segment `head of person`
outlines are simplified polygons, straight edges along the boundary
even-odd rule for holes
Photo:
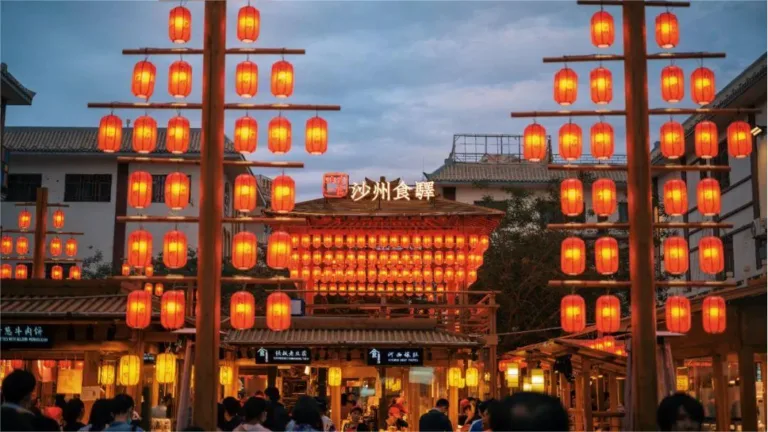
[[[351,409],[349,415],[350,413],[350,417],[353,424],[356,424],[360,422],[363,413],[362,408],[356,406]]]
[[[677,393],[663,399],[660,404],[657,411],[657,422],[661,431],[700,431],[704,418],[704,410],[702,404],[695,399],[688,395],[683,393]]]
[[[110,399],[97,399],[91,408],[89,419],[89,423],[91,426],[90,431],[100,431],[104,429],[113,421],[112,408],[112,404]]]
[[[257,390],[254,395],[254,397],[261,398],[265,398],[265,395],[263,391],[259,390]]]
[[[273,402],[278,402],[280,399],[280,394],[279,390],[275,387],[269,387],[265,389],[264,393],[269,400]]]
[[[79,399],[73,398],[68,401],[63,411],[63,417],[65,424],[69,424],[68,425],[77,423],[83,418],[85,411],[85,406],[83,402]]]
[[[126,394],[117,394],[112,400],[112,414],[116,422],[117,421],[130,422],[132,418],[132,414],[134,406],[134,401],[132,397]]]
[[[521,392],[515,394],[504,401],[504,410],[509,412],[509,419],[512,421],[508,428],[503,430],[520,431],[569,431],[569,424],[567,412],[557,398],[545,394],[532,392]]]
[[[243,409],[246,422],[253,424],[257,423],[261,424],[266,421],[267,413],[267,401],[263,398],[251,397],[246,402]]]
[[[5,377],[2,382],[2,395],[5,402],[15,404],[26,408],[30,408],[33,393],[36,387],[36,380],[33,374],[25,370],[17,369],[12,372]]]
[[[449,403],[447,399],[441,398],[436,403],[435,407],[436,409],[444,414],[447,414],[449,407]]]
[[[477,409],[481,419],[484,430],[490,429],[490,407],[500,404],[494,399],[490,399],[479,403]]]
[[[224,418],[228,421],[237,416],[240,411],[241,407],[240,402],[236,398],[232,397],[226,397],[222,402],[223,407],[224,411]]]
[[[326,415],[328,410],[327,402],[326,402],[324,398],[319,397],[315,399],[319,410],[322,415]]]
[[[304,395],[298,398],[292,412],[292,418],[297,425],[308,425],[318,430],[322,430],[322,417],[318,405],[313,397]]]

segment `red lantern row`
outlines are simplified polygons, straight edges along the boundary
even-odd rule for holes
[[[594,212],[599,216],[605,217],[609,216],[615,212],[617,207],[617,194],[615,182],[612,180],[604,178],[595,181],[592,185],[592,203]],[[561,184],[560,190],[561,210],[567,216],[576,216],[582,213],[584,209],[583,194],[583,183],[578,179],[565,179]]]
[[[237,36],[240,41],[247,43],[253,43],[258,39],[260,31],[260,13],[255,7],[248,5],[241,8],[238,13],[237,22]],[[189,42],[191,34],[191,13],[185,6],[177,6],[170,11],[168,29],[169,27],[169,37],[172,43],[183,44]]]
[[[248,60],[246,60],[236,65],[235,78],[235,89],[237,94],[244,98],[253,98],[258,92],[258,65]],[[271,91],[274,96],[278,98],[286,98],[292,95],[294,87],[294,70],[292,65],[283,59],[273,64],[271,72]]]
[[[157,284],[159,288],[155,294],[162,295],[160,309],[160,321],[162,326],[169,330],[173,330],[183,327],[184,324],[186,303],[184,290],[173,290],[162,293],[162,284]],[[132,291],[128,296],[126,307],[126,323],[129,327],[139,329],[146,328],[150,324],[152,316],[152,284],[148,282],[149,289]]]
[[[371,251],[367,252],[363,251],[349,251],[345,254],[341,249],[334,252],[330,250],[316,250],[312,252],[305,250],[300,253],[292,252],[290,268],[298,268],[300,264],[306,267],[313,265],[318,266],[322,264],[326,266],[349,267],[393,267],[397,266],[414,267],[437,265],[454,265],[463,266],[469,264],[470,268],[479,268],[483,262],[483,253],[466,253],[462,251],[454,252],[449,250],[444,253],[438,250],[433,253],[429,251],[422,252],[418,251]]]
[[[292,239],[292,246],[296,248],[334,248],[381,249],[385,248],[442,249],[462,249],[468,246],[472,251],[483,253],[488,249],[490,242],[490,237],[486,235],[471,234],[467,235],[450,232],[438,232],[427,233],[411,235],[411,234],[397,232],[372,234],[335,234],[331,233],[319,234],[293,234]]]
[[[5,234],[0,241],[0,252],[4,255],[11,255],[14,249],[14,241],[12,237]],[[29,240],[25,237],[20,237],[16,239],[16,245],[15,249],[17,254],[22,256],[27,254],[29,251]]]
[[[665,239],[663,244],[664,252],[664,261],[665,271],[672,274],[678,275],[687,272],[689,267],[689,251],[687,242],[682,236],[673,236]],[[724,271],[724,254],[722,241],[717,237],[712,236],[702,237],[699,241],[699,265],[702,272],[709,274],[716,274]]]
[[[109,153],[121,151],[122,137],[122,120],[114,114],[109,114],[101,119],[97,138],[99,150]],[[166,150],[173,154],[182,154],[189,150],[190,123],[184,116],[175,116],[169,120],[166,131]],[[151,117],[143,116],[138,118],[134,124],[132,143],[133,150],[141,154],[149,153],[155,150],[157,142],[157,124]]]
[[[694,102],[700,105],[706,105],[712,102],[715,97],[715,76],[713,71],[705,67],[699,67],[692,72],[691,77],[691,97]],[[663,68],[661,74],[661,91],[662,99],[670,103],[675,103],[679,102],[683,99],[685,91],[685,80],[683,70],[679,67],[674,65],[670,65]]]
[[[255,119],[247,115],[235,121],[234,150],[244,154],[249,154],[256,151],[258,140],[258,125]],[[272,153],[281,154],[290,152],[292,137],[290,121],[282,117],[278,117],[269,122],[268,135],[268,147]],[[305,148],[308,153],[318,155],[326,152],[328,135],[327,122],[323,119],[317,116],[307,120],[306,127]]]
[[[615,25],[613,16],[601,9],[592,16],[591,21],[591,38],[593,45],[599,48],[606,48],[611,46],[615,40]],[[665,49],[669,49],[673,48],[679,44],[679,26],[677,18],[672,12],[663,12],[656,17],[655,24],[655,33],[656,41],[661,48]]]
[[[663,189],[663,197],[664,209],[667,214],[671,216],[680,216],[688,212],[687,186],[684,180],[678,179],[673,179],[665,182]],[[699,181],[697,185],[697,199],[698,209],[701,214],[705,216],[713,216],[719,214],[721,210],[721,193],[719,184],[717,180],[710,178],[706,178]]]
[[[687,333],[691,327],[691,307],[690,302],[686,297],[680,296],[671,296],[667,298],[665,308],[665,318],[667,330],[679,333]],[[706,333],[715,334],[723,333],[726,328],[726,309],[725,300],[719,296],[707,296],[702,303],[702,327]]]
[[[168,75],[168,91],[171,96],[175,98],[185,98],[191,93],[192,81],[192,68],[190,64],[183,60],[177,60],[170,65]],[[131,89],[133,94],[137,97],[142,99],[147,100],[151,97],[154,91],[156,76],[156,67],[149,60],[143,60],[136,63],[134,67]]]
[[[545,128],[539,124],[534,123],[524,128],[523,139],[523,159],[533,162],[539,162],[547,157],[547,137]],[[604,122],[599,122],[590,127],[590,148],[592,156],[598,160],[608,160],[613,156],[615,139],[613,127],[609,124]],[[561,127],[559,131],[559,154],[566,160],[575,160],[581,157],[582,151],[582,129],[577,125],[570,122]]]
[[[164,187],[165,189],[165,203],[170,209],[176,211],[185,208],[189,201],[190,191],[190,185],[189,178],[186,174],[179,172],[167,174]],[[149,207],[152,203],[152,186],[153,188],[152,176],[149,172],[141,171],[134,171],[129,176],[129,181],[128,204],[132,207],[138,209],[143,209]]]
[[[584,241],[577,237],[567,237],[561,244],[561,269],[565,274],[573,276],[583,273],[586,267],[586,246]],[[607,275],[613,274],[618,271],[619,257],[619,251],[617,239],[610,237],[600,237],[595,243],[595,259],[596,269],[600,274]]]
[[[446,287],[443,283],[434,285],[430,284],[422,285],[418,284],[388,283],[371,283],[367,284],[361,283],[357,284],[351,283],[347,284],[343,283],[321,283],[316,286],[317,295],[321,296],[325,296],[329,295],[334,296],[353,296],[357,295],[364,296],[406,296],[410,297],[415,296],[431,296],[435,293],[439,294],[448,291],[457,291],[457,288]]]
[[[578,295],[572,294],[564,297],[561,301],[561,326],[564,331],[571,333],[578,332],[584,330],[586,326],[586,308],[584,299]],[[606,333],[613,333],[618,331],[620,327],[621,314],[620,303],[618,297],[611,295],[604,295],[598,298],[596,306],[596,324],[598,331]]]
[[[465,282],[474,283],[477,278],[477,269],[470,269],[447,267],[433,267],[425,266],[423,269],[419,267],[411,269],[391,269],[393,270],[370,268],[366,269],[362,268],[335,268],[337,269],[314,267],[311,270],[308,266],[300,270],[296,269],[291,271],[293,276],[309,281],[322,282],[377,282],[381,283],[388,282],[410,283],[414,282],[421,283]]]

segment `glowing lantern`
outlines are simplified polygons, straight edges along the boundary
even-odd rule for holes
[[[559,131],[559,153],[562,158],[568,161],[573,161],[579,159],[582,154],[582,129],[576,124],[569,122],[562,126]]]
[[[613,156],[614,150],[614,130],[610,124],[603,122],[598,122],[590,128],[591,148],[591,152],[594,158],[598,160],[608,160]]]
[[[713,334],[719,334],[724,332],[726,328],[726,309],[725,300],[719,296],[706,296],[702,305],[702,318],[703,328],[706,333]]]
[[[10,360],[10,367],[15,370],[20,369],[21,369],[24,367],[23,360],[19,359],[13,359],[15,360]]]
[[[139,229],[130,234],[128,240],[128,256],[127,260],[129,265],[133,267],[145,267],[150,265],[152,257],[152,235],[147,231]]]
[[[467,285],[470,285],[477,281],[477,271],[475,270],[468,270],[466,274],[466,281]]]
[[[152,117],[144,115],[137,118],[134,124],[132,139],[133,150],[141,154],[149,153],[155,150],[157,141],[157,123]]]
[[[182,154],[188,151],[190,136],[190,124],[188,119],[179,115],[174,117],[173,117],[168,121],[166,133],[166,150],[173,154]]]
[[[113,114],[110,114],[103,117],[100,121],[98,132],[98,149],[107,153],[112,153],[120,150],[122,142],[122,120],[117,116]]]
[[[233,205],[235,210],[241,212],[251,212],[256,208],[257,192],[257,185],[256,178],[249,174],[242,174],[237,176],[235,180]]]
[[[255,300],[254,295],[246,291],[239,291],[232,295],[230,303],[230,325],[237,330],[244,330],[252,328],[255,322]]]
[[[712,236],[708,236],[700,239],[699,244],[699,259],[700,269],[705,273],[713,275],[723,271],[724,267],[723,245],[720,238]]]
[[[169,68],[168,90],[170,95],[175,98],[185,98],[191,93],[192,81],[192,67],[187,61],[179,60],[172,63]]]
[[[172,290],[162,294],[160,315],[161,319],[161,325],[168,330],[173,330],[181,328],[184,324],[185,312],[185,294],[183,290]]]
[[[153,291],[154,287],[152,283],[151,282],[147,282],[144,286],[144,291],[150,293],[150,295]]]
[[[688,269],[689,265],[689,252],[686,240],[680,236],[673,236],[665,239],[663,244],[664,254],[664,259],[663,259],[665,271],[671,274],[678,275],[685,273]]]
[[[58,364],[59,369],[72,369],[72,361],[70,360],[60,360],[59,359]]]
[[[183,268],[187,262],[187,238],[183,231],[173,230],[165,234],[163,241],[163,261],[166,267],[173,269]]]
[[[81,278],[82,271],[80,267],[75,265],[69,268],[68,278],[74,280],[80,280]]]
[[[559,105],[566,106],[573,104],[577,98],[578,82],[578,78],[576,73],[571,69],[566,67],[555,73],[554,84],[554,99]]]
[[[151,205],[152,193],[152,175],[145,171],[133,171],[129,177],[128,198],[128,202],[131,207],[138,209],[144,209]]]
[[[685,181],[678,179],[671,179],[664,183],[663,190],[663,195],[664,209],[667,214],[671,216],[680,216],[687,212],[688,208],[687,195],[687,187]]]
[[[454,248],[455,244],[455,240],[453,235],[451,234],[446,234],[444,237],[444,246],[446,249],[450,249]],[[404,248],[407,247],[404,243],[403,245]]]
[[[276,292],[269,295],[267,299],[266,310],[266,320],[268,328],[273,331],[282,331],[288,329],[291,323],[291,300],[289,296],[282,292]]]
[[[697,199],[698,209],[701,214],[705,216],[712,216],[720,213],[721,207],[721,194],[719,182],[712,178],[706,178],[701,180],[700,180],[697,186]]]
[[[315,116],[307,120],[306,124],[305,139],[305,148],[307,152],[312,155],[319,155],[323,154],[327,151],[328,141],[328,126],[326,121],[319,116]]]
[[[422,238],[422,245],[424,249],[431,249],[433,245],[432,239],[434,238],[430,235],[424,235]]]
[[[176,374],[176,367],[177,359],[175,354],[171,353],[163,353],[157,355],[156,359],[155,370],[156,374],[155,375],[156,381],[161,384],[169,384],[175,382]]]
[[[28,230],[31,224],[31,215],[29,211],[25,209],[19,213],[18,218],[18,226],[21,231],[25,231]]]
[[[166,175],[165,186],[165,192],[164,199],[166,204],[171,210],[176,211],[181,210],[186,207],[190,199],[190,184],[189,177],[185,174],[181,172],[174,172]]]
[[[592,198],[594,211],[599,216],[608,216],[615,212],[616,208],[616,186],[613,180],[603,178],[595,181],[592,186]]]
[[[330,367],[328,370],[328,385],[332,387],[339,387],[341,384],[342,376],[342,372],[341,368],[337,367]]]
[[[575,294],[564,296],[561,302],[561,325],[564,331],[571,333],[582,331],[586,325],[586,311],[584,299],[580,296]]]
[[[56,367],[56,361],[54,360],[42,360],[40,363],[43,367],[48,368],[52,368]]]
[[[566,179],[561,184],[560,193],[561,209],[564,214],[568,216],[578,216],[583,210],[583,189],[582,182],[577,179]]]
[[[236,68],[235,79],[236,91],[238,95],[244,98],[250,98],[256,96],[258,89],[258,65],[248,60],[245,60],[237,65]]]
[[[253,43],[258,39],[260,31],[260,12],[254,7],[250,5],[246,5],[239,10],[237,21],[237,36],[239,40],[245,43]]]
[[[609,275],[618,271],[618,263],[619,259],[618,252],[618,243],[616,239],[612,237],[600,237],[595,243],[595,262],[598,273],[605,275]]]
[[[191,13],[185,6],[177,6],[170,11],[169,20],[169,37],[172,42],[180,44],[186,43],[190,40],[191,28]]]
[[[287,232],[278,231],[272,233],[269,237],[268,241],[267,258],[267,265],[273,268],[279,269],[287,267],[290,257],[291,250],[290,241],[290,236]]]
[[[227,364],[220,365],[219,374],[219,381],[221,385],[230,385],[234,376],[233,373],[233,369],[231,365]]]
[[[152,309],[152,295],[150,292],[139,290],[135,290],[128,295],[126,309],[126,323],[130,328],[141,329],[145,328],[150,324]]]
[[[538,162],[546,157],[547,149],[547,142],[546,131],[543,126],[533,122],[524,129],[523,142],[523,155],[524,159],[533,162]]]
[[[593,15],[591,19],[591,38],[593,45],[599,48],[605,48],[609,47],[614,43],[615,37],[614,17],[607,12],[600,10]]]
[[[666,327],[668,331],[679,333],[686,333],[690,330],[691,324],[691,313],[690,302],[686,297],[680,296],[671,296],[667,298],[665,306],[665,315]]]
[[[2,238],[0,241],[0,248],[2,252],[3,255],[10,255],[13,251],[13,238],[9,236],[5,235],[6,236],[2,236]]]
[[[16,241],[16,253],[19,255],[26,255],[29,251],[29,242],[27,238],[25,237],[19,237]]]
[[[596,324],[598,331],[606,333],[613,333],[619,331],[621,314],[620,309],[620,303],[618,297],[611,295],[603,295],[598,298],[596,305]]]
[[[711,159],[718,155],[718,143],[719,145],[717,126],[712,121],[701,121],[695,126],[694,133],[695,152],[697,156],[703,159]]]
[[[710,103],[714,100],[715,94],[715,76],[712,70],[705,67],[700,67],[695,69],[691,76],[691,97],[694,102],[700,105],[705,105]]]
[[[461,374],[461,369],[457,367],[452,367],[448,369],[447,383],[449,387],[459,387],[461,379],[462,379]]]
[[[656,17],[655,24],[655,30],[656,42],[661,48],[666,49],[674,48],[679,42],[680,35],[677,17],[672,12],[663,12]]]
[[[24,264],[17,264],[15,268],[15,279],[27,279],[28,275],[28,269],[26,265]]]
[[[683,99],[685,90],[684,81],[684,75],[683,70],[679,67],[674,65],[670,65],[663,68],[661,74],[661,87],[662,99],[670,103],[675,103],[679,102]]]
[[[51,278],[54,280],[59,280],[63,279],[63,268],[59,265],[54,265],[51,269]]]
[[[670,121],[662,124],[660,131],[660,146],[662,155],[666,158],[671,159],[678,159],[684,154],[685,148],[683,126],[679,123],[674,121]]]
[[[271,90],[274,96],[278,98],[286,98],[292,95],[294,86],[294,70],[292,65],[288,62],[284,60],[280,60],[273,64],[271,74]]]
[[[466,386],[471,387],[476,387],[479,382],[479,373],[477,368],[473,367],[468,367],[465,372],[465,376]]]
[[[752,151],[753,137],[750,126],[747,122],[741,121],[736,121],[731,123],[727,129],[727,136],[728,150],[730,155],[736,159],[744,158],[750,155]]]
[[[57,229],[62,229],[64,225],[65,219],[65,215],[63,211],[61,210],[56,210],[53,214],[52,219],[52,223],[54,228]]]
[[[154,295],[158,297],[160,297],[163,295],[164,291],[164,287],[163,283],[159,283],[159,282],[155,284],[154,289]]]
[[[545,390],[545,384],[544,371],[539,368],[535,368],[531,370],[531,375],[530,379],[531,385],[531,391],[543,393]]]
[[[504,372],[505,372],[505,376],[507,383],[509,387],[515,388],[519,386],[520,368],[519,364],[515,362],[511,362],[506,364]]]
[[[62,243],[60,239],[61,238],[55,237],[50,241],[49,248],[50,254],[55,257],[61,255],[62,249]]]
[[[255,266],[257,257],[257,239],[256,235],[250,232],[243,231],[236,234],[233,238],[232,263],[235,268],[239,270],[247,270]]]
[[[684,367],[677,367],[676,370],[676,386],[675,390],[679,392],[688,392],[690,383],[688,373],[688,368]]]
[[[279,213],[284,213],[292,211],[294,209],[295,201],[295,182],[291,177],[284,175],[280,175],[273,180],[272,187],[272,193],[271,200],[272,210]],[[354,242],[354,237],[350,237]]]
[[[65,254],[70,257],[75,257],[73,256],[77,255],[78,247],[77,240],[73,238],[69,238],[65,243]]]
[[[10,264],[5,263],[0,266],[0,278],[3,279],[11,279],[13,276],[13,269],[11,265],[12,264]]]
[[[257,148],[258,126],[257,122],[258,121],[247,115],[236,120],[234,138],[234,150],[244,154],[249,154],[254,152]]]
[[[613,94],[612,89],[612,75],[611,71],[603,67],[598,67],[591,71],[590,75],[591,97],[593,102],[599,105],[607,104],[611,102]]]
[[[564,239],[561,245],[561,269],[565,274],[572,275],[577,275],[583,273],[585,266],[585,244],[583,240],[577,237],[571,237]]]
[[[291,124],[288,119],[281,116],[279,116],[270,120],[268,127],[268,147],[271,152],[275,154],[284,154],[290,151],[292,142]]]
[[[118,373],[118,384],[124,386],[132,386],[138,384],[139,380],[140,371],[142,367],[142,360],[136,355],[125,355],[119,358]]]
[[[150,98],[154,90],[156,71],[156,67],[150,62],[146,60],[143,60],[136,63],[133,73],[132,86],[132,93],[137,97],[145,100]]]

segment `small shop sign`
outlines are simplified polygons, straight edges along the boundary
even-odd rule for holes
[[[0,346],[3,349],[18,348],[51,348],[53,341],[52,339],[53,329],[48,326],[24,324],[26,325],[10,324],[3,324],[0,328]]]
[[[424,355],[423,348],[372,348],[367,351],[367,364],[370,366],[422,366]]]
[[[256,356],[255,360],[257,364],[307,364],[311,363],[311,350],[308,348],[267,348],[261,347],[256,352]]]

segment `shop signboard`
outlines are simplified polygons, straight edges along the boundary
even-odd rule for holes
[[[423,366],[424,352],[423,348],[371,348],[366,351],[367,363],[370,366]]]
[[[311,363],[311,350],[308,348],[296,347],[286,348],[267,348],[261,347],[256,352],[256,356],[255,360],[256,364],[307,364]]]
[[[53,343],[53,328],[49,326],[30,324],[2,324],[0,327],[0,349],[19,349],[50,348]]]

